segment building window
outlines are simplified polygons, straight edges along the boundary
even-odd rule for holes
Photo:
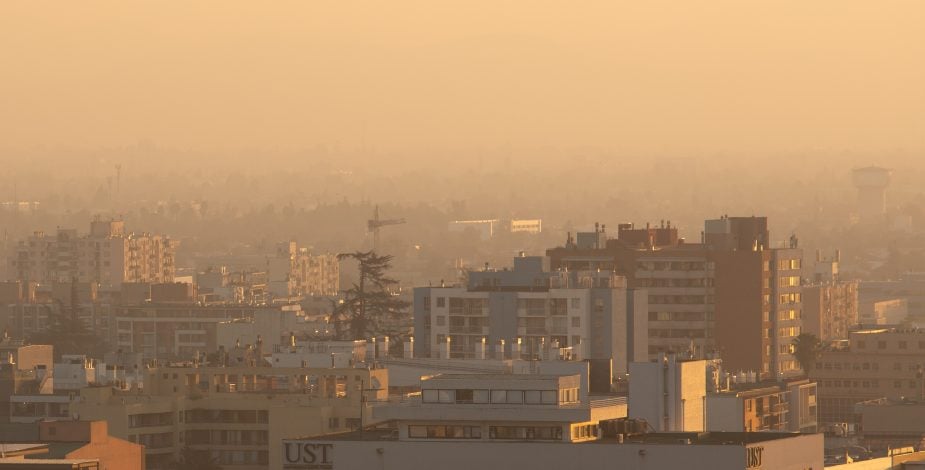
[[[457,389],[455,393],[456,393],[455,402],[465,404],[473,403],[474,399],[474,390],[468,389]]]
[[[899,349],[903,349],[903,350],[907,349],[907,341],[899,341],[898,344]]]
[[[438,297],[437,300],[437,306],[438,308],[442,308],[445,307],[446,303],[446,298],[444,297]]]
[[[450,439],[481,439],[481,427],[477,426],[456,426],[434,425],[410,425],[408,428],[408,434],[410,438]]]
[[[490,426],[489,431],[489,435],[491,439],[530,440],[562,440],[562,428],[557,426]],[[574,432],[578,432],[577,426]]]
[[[580,328],[581,326],[581,318],[579,317],[572,317],[571,320],[571,326],[574,328]]]
[[[436,325],[439,326],[445,326],[446,324],[446,317],[442,315],[438,315],[436,318]]]

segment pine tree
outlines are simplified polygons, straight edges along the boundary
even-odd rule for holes
[[[814,335],[810,333],[802,333],[793,340],[793,355],[805,373],[809,374],[817,359],[822,350],[822,342]]]
[[[334,305],[335,330],[339,338],[343,338],[346,333],[341,326],[340,322],[345,319],[349,322],[350,339],[361,339],[390,332],[383,329],[382,321],[388,318],[395,318],[405,315],[410,304],[397,298],[389,288],[397,284],[397,280],[387,277],[386,273],[391,267],[392,255],[378,255],[373,251],[341,254],[337,257],[341,260],[349,258],[357,260],[359,271],[359,281],[343,292],[344,296],[343,303]]]

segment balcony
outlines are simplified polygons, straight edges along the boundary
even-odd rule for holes
[[[452,324],[449,328],[449,334],[484,334],[484,329],[480,326],[452,326]]]

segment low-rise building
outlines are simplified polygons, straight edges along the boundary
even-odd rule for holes
[[[374,416],[379,420],[396,422],[399,440],[473,439],[489,441],[524,440],[570,442],[580,442],[598,439],[600,435],[598,425],[601,421],[626,417],[626,399],[617,397],[589,397],[587,384],[579,374],[569,376],[526,374],[446,374],[422,378],[420,397],[397,404],[385,404],[374,408]]]
[[[18,425],[14,439],[5,438],[0,445],[3,456],[0,460],[0,469],[17,468],[17,464],[33,469],[42,468],[54,468],[62,464],[66,468],[113,470],[144,470],[144,447],[109,435],[106,421],[62,420]],[[66,461],[71,461],[74,467],[67,467]],[[96,463],[98,468],[91,464]]]
[[[922,399],[924,389],[922,373],[925,368],[925,330],[885,328],[850,332],[848,346],[821,352],[809,377],[819,385],[819,420],[821,424],[856,423],[855,403],[883,397],[894,399],[911,398]]]
[[[196,352],[214,351],[218,349],[217,329],[219,324],[233,320],[252,318],[258,309],[254,306],[244,305],[226,305],[204,306],[193,303],[168,303],[125,306],[116,308],[111,323],[113,327],[110,342],[114,347],[123,351],[141,353],[146,360],[155,359],[167,360],[192,358]]]
[[[626,413],[625,402],[618,399],[582,398],[579,376],[504,375],[466,376],[451,375],[434,377],[422,383],[422,395],[419,401],[376,407],[376,416],[391,419],[385,424],[359,432],[284,440],[282,444],[283,469],[325,468],[330,469],[378,468],[382,469],[437,468],[452,470],[527,468],[557,468],[608,469],[616,468],[707,469],[725,468],[802,470],[823,467],[823,437],[818,434],[772,433],[683,432],[665,433],[650,432],[646,422],[613,417]]]
[[[920,449],[925,445],[925,402],[914,400],[899,400],[880,399],[858,403],[856,407],[860,422],[858,436],[862,444],[872,450],[908,447]]]
[[[249,470],[282,468],[279,442],[287,436],[349,431],[374,422],[368,402],[387,400],[388,377],[385,369],[350,368],[220,367],[183,365],[148,369],[142,387],[123,390],[107,387],[93,387],[81,389],[70,405],[73,413],[84,419],[106,419],[113,435],[145,446],[147,470],[164,469],[179,457],[180,450],[186,447],[215,459],[220,465]]]
[[[755,383],[738,384],[727,390],[709,394],[706,398],[707,420],[706,431],[743,432],[754,432],[761,431],[814,433],[817,428],[817,408],[816,383],[804,379],[781,382],[770,381]]]

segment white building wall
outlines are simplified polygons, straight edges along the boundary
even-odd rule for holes
[[[435,442],[328,440],[322,438],[296,441],[283,441],[281,450],[283,457],[283,469],[326,468],[333,470],[359,469],[402,470],[413,468],[450,470],[553,469],[609,470],[616,469],[702,470],[758,468],[781,470],[823,469],[823,435],[815,434],[758,442],[747,445],[624,444],[608,443],[578,444],[550,443],[523,443]],[[760,467],[746,464],[747,449],[761,449]],[[315,467],[309,465],[327,465]]]
[[[669,432],[696,432],[704,430],[706,417],[705,413],[706,399],[706,361],[695,361],[677,362],[672,356],[656,362],[638,363],[630,363],[629,394],[629,417],[645,419],[656,431]]]
[[[728,432],[740,432],[744,431],[744,418],[743,401],[739,396],[731,395],[708,395],[706,401],[707,422],[706,420],[707,431]]]

